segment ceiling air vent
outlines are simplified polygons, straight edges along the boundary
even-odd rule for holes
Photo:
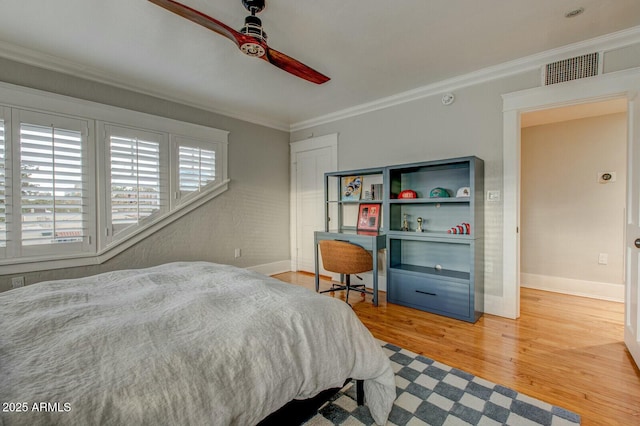
[[[595,53],[588,54],[547,64],[545,68],[545,79],[544,84],[549,85],[574,80],[598,75],[598,69],[599,55],[596,51]]]

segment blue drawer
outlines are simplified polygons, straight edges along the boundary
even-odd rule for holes
[[[456,317],[461,319],[472,320],[472,316],[470,301],[470,283],[443,279],[425,274],[420,275],[399,271],[389,270],[388,295],[388,301],[419,309]]]

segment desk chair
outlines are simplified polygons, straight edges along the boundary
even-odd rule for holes
[[[331,289],[318,292],[322,293],[346,290],[346,296],[345,300],[348,305],[349,290],[357,291],[363,294],[374,294],[365,290],[364,284],[352,285],[350,282],[350,275],[369,271],[373,269],[373,259],[371,253],[358,245],[343,241],[333,240],[320,240],[319,245],[324,269],[328,271],[345,275],[345,283],[337,284],[333,283]]]

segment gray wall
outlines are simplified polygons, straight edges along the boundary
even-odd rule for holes
[[[290,141],[300,141],[313,135],[318,136],[333,133],[339,133],[338,151],[339,170],[345,170],[474,155],[485,160],[485,191],[497,190],[503,193],[503,108],[502,95],[541,86],[541,75],[538,69],[454,90],[456,101],[450,106],[442,106],[440,94],[356,116],[292,132]],[[502,276],[503,260],[503,205],[501,196],[500,201],[485,202],[485,294],[502,298],[504,289]],[[605,72],[611,72],[640,66],[640,57],[634,55],[640,45],[634,45],[606,52],[604,56]]]
[[[110,105],[229,131],[229,176],[231,180],[228,191],[102,265],[21,274],[28,284],[44,280],[77,277],[118,269],[144,267],[177,260],[205,260],[245,267],[289,260],[289,133],[227,117],[214,113],[118,88],[46,70],[0,58],[0,81]],[[11,289],[10,277],[0,271],[0,291]],[[242,257],[234,259],[234,248],[242,248]]]
[[[291,140],[296,141],[306,139],[312,133],[318,135],[339,133],[338,151],[339,169],[343,170],[475,155],[485,161],[485,190],[502,190],[503,132],[502,94],[538,86],[540,82],[540,72],[533,71],[519,75],[455,90],[456,101],[451,105],[445,107],[441,101],[441,94],[292,133]],[[486,202],[485,207],[485,260],[492,265],[493,272],[485,272],[485,291],[489,294],[502,296],[502,202]]]

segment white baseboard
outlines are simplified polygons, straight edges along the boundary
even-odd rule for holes
[[[520,279],[521,287],[536,289],[604,300],[619,302],[624,302],[624,293],[625,288],[624,284],[616,284],[590,281],[567,278],[525,273],[520,273]]]
[[[505,301],[503,297],[486,294],[484,296],[484,313],[488,314],[507,318],[512,319],[516,319],[515,314],[509,314],[505,308]]]
[[[259,265],[245,268],[265,275],[273,275],[277,274],[291,271],[291,260],[284,260],[267,264]]]

